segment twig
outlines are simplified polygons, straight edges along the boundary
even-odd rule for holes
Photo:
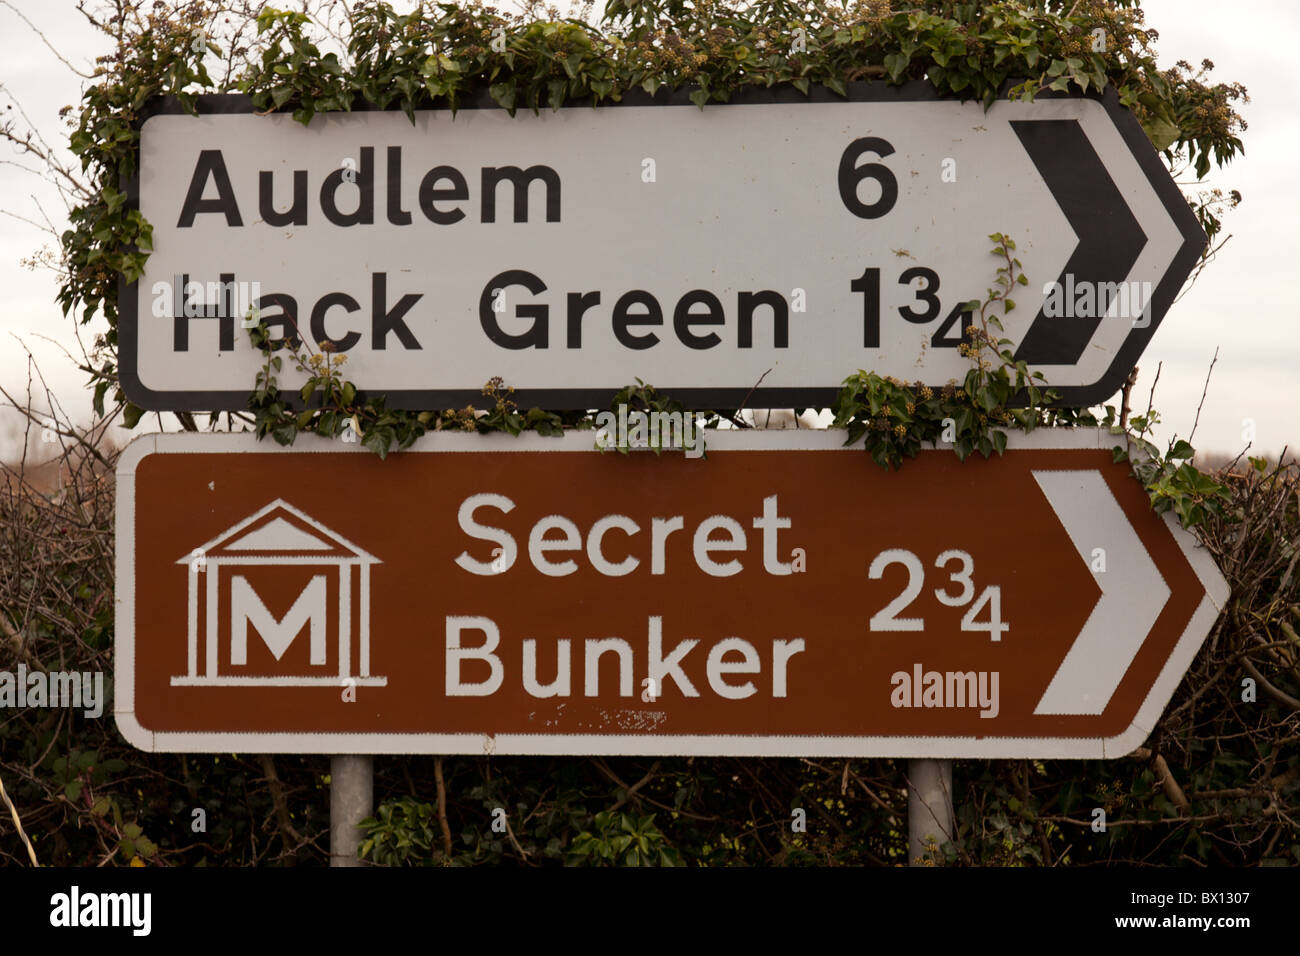
[[[293,826],[289,817],[282,784],[278,777],[272,757],[266,754],[260,754],[259,760],[264,776],[268,783],[273,803],[274,810],[281,832],[282,838],[286,838],[287,849],[301,844],[303,839]]]
[[[504,819],[507,835],[511,843],[520,855],[522,861],[527,862],[529,855],[527,851],[520,845],[514,834],[507,815]]]
[[[773,370],[769,368],[759,378],[751,388],[736,411],[737,416],[745,409],[750,398],[766,377]]]
[[[1153,405],[1154,392],[1158,382],[1162,368],[1162,361],[1157,365],[1157,371],[1153,380],[1149,396],[1148,404],[1145,416],[1145,421],[1143,430],[1139,437],[1147,431],[1150,427],[1150,417]]]
[[[2,778],[0,778],[0,796],[9,810],[20,837],[27,850],[32,866],[39,867],[39,863],[31,843],[24,830],[17,812],[4,787]]]
[[[1214,365],[1216,364],[1219,347],[1217,346],[1207,373],[1200,402],[1198,405],[1193,427],[1188,439],[1189,444],[1193,439],[1199,422],[1199,418],[1208,389],[1208,385],[1211,377]]]
[[[1294,711],[1300,712],[1300,701],[1276,687],[1267,680],[1248,657],[1242,656],[1241,661],[1243,667],[1256,681],[1261,688],[1278,702],[1290,708]]]
[[[610,809],[611,812],[618,809],[626,803],[630,799],[635,798],[638,790],[639,790],[653,779],[661,762],[656,760],[644,777],[627,789],[623,796]]]
[[[446,793],[443,773],[442,756],[437,756],[434,760],[434,764],[438,817],[443,837],[444,851],[449,865],[453,851],[452,838],[446,813]]]
[[[1120,428],[1126,428],[1130,407],[1130,402],[1131,390],[1136,385],[1139,369],[1136,365],[1126,379],[1123,386],[1120,419]]]
[[[82,78],[88,80],[93,79],[92,75],[81,71],[74,66],[49,42],[44,33],[33,24],[20,10],[7,0],[0,0],[0,4],[8,8],[28,26],[54,55],[61,62],[77,75]]]
[[[1147,748],[1139,748],[1131,754],[1135,759],[1144,760],[1151,760],[1156,770],[1161,786],[1171,803],[1178,807],[1180,813],[1185,813],[1189,808],[1189,802],[1183,791],[1174,778],[1165,758],[1159,753]]]

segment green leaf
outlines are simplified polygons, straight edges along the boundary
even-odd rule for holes
[[[1162,151],[1173,145],[1181,137],[1181,131],[1179,127],[1159,117],[1150,117],[1142,126],[1150,141],[1157,150]]]
[[[489,92],[493,99],[503,108],[513,113],[516,105],[516,86],[513,80],[512,81],[493,84],[489,87]]]
[[[897,83],[909,64],[910,60],[910,55],[902,53],[892,53],[885,56],[883,62],[891,81]]]

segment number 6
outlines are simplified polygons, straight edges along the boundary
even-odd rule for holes
[[[863,137],[852,142],[842,155],[838,170],[838,186],[842,201],[849,211],[860,218],[873,219],[883,217],[893,208],[898,196],[897,180],[889,169],[880,163],[870,163],[860,166],[853,165],[865,153],[877,153],[882,159],[894,153],[894,147],[886,140],[876,137]],[[865,179],[873,179],[879,183],[882,195],[875,203],[865,204],[858,198],[857,191],[860,184]]]

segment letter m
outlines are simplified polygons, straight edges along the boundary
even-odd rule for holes
[[[326,643],[327,597],[326,576],[314,576],[282,618],[278,622],[243,576],[232,576],[231,599],[232,632],[231,665],[245,665],[247,661],[247,626],[251,623],[278,662],[305,622],[310,621],[310,663],[314,665],[326,664]]]
[[[125,893],[114,894],[105,892],[101,896],[100,926],[129,926],[131,922],[131,916],[134,909],[131,894]]]
[[[662,449],[675,448],[683,444],[685,439],[682,412],[663,412],[655,411],[650,413],[650,434],[652,443],[657,436],[658,442],[658,447]]]
[[[50,702],[53,706],[57,701],[65,707],[81,708],[81,696],[82,675],[78,672],[51,672],[50,677]]]
[[[483,167],[481,175],[482,194],[481,218],[484,223],[496,222],[496,212],[497,186],[504,181],[510,182],[514,188],[513,222],[518,223],[528,222],[528,202],[530,185],[534,181],[543,182],[545,193],[546,222],[560,222],[561,201],[560,197],[561,183],[558,175],[552,167],[541,165],[534,165],[525,170],[516,166],[496,167]]]
[[[1112,304],[1118,301],[1120,305],[1119,318],[1130,318],[1126,314],[1129,308],[1129,283],[1099,282],[1097,288],[1096,317],[1106,317]]]

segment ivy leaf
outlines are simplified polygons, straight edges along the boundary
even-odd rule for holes
[[[885,56],[883,64],[888,72],[891,81],[897,83],[909,64],[910,60],[910,56],[902,53],[892,53]]]
[[[391,430],[387,428],[373,428],[362,437],[362,445],[378,455],[381,460],[385,459],[392,443]]]
[[[489,92],[492,97],[499,105],[513,114],[515,110],[516,98],[516,86],[514,81],[492,84],[489,88]]]
[[[1144,131],[1156,149],[1162,151],[1173,145],[1181,137],[1181,131],[1179,127],[1159,117],[1151,117],[1141,124]]]

